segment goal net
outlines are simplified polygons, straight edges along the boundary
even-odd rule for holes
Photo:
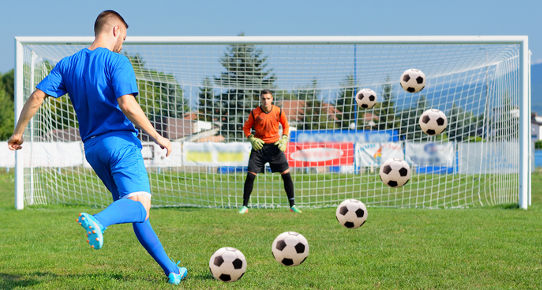
[[[139,89],[138,101],[157,130],[172,141],[173,151],[169,157],[143,133],[139,135],[143,145],[142,152],[150,178],[154,206],[238,207],[242,203],[243,189],[251,146],[242,133],[242,127],[251,109],[259,105],[259,91],[270,88],[274,95],[274,102],[288,118],[291,131],[286,153],[294,182],[296,203],[301,207],[335,206],[348,197],[358,199],[370,206],[426,208],[457,208],[515,203],[525,208],[530,190],[530,114],[529,75],[526,37],[239,37],[128,37],[122,51],[130,60],[135,70]],[[17,153],[17,207],[40,204],[77,204],[102,207],[112,202],[110,194],[86,162],[75,113],[67,95],[57,99],[48,98],[26,130],[24,149]],[[93,38],[17,38],[16,116],[39,81],[43,79],[60,59],[88,46]],[[249,204],[253,207],[282,207],[288,204],[280,174],[272,174],[266,165],[266,172],[257,176]],[[382,183],[378,174],[380,165],[389,158],[402,158],[410,165],[412,177],[406,185],[394,189]],[[428,109],[438,109],[446,114],[448,125],[444,133],[434,137],[424,134],[417,123],[421,113]],[[426,86],[420,93],[408,93],[398,83],[402,72],[412,67],[426,74]],[[357,107],[354,97],[361,88],[370,88],[377,93],[377,103],[371,110]]]

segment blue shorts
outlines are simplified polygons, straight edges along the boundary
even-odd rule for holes
[[[146,193],[150,194],[150,183],[141,152],[141,143],[133,133],[129,132],[116,132],[98,136],[87,140],[84,145],[86,159],[107,188],[112,194],[115,201],[130,194],[137,193]]]

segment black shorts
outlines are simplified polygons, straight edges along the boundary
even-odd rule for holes
[[[258,151],[252,150],[250,154],[248,168],[248,172],[260,173],[264,172],[265,163],[269,162],[270,167],[272,172],[283,172],[289,168],[285,153],[279,150],[277,145],[271,144],[264,144],[262,149]]]

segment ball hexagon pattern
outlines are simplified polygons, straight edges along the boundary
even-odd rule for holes
[[[366,221],[368,215],[366,207],[364,203],[358,200],[354,199],[347,199],[340,203],[336,210],[336,217],[339,223],[345,227],[351,229],[357,228],[362,226]]]
[[[423,112],[419,120],[419,124],[423,132],[429,135],[438,135],[442,133],[446,129],[447,125],[447,118],[445,114],[441,111],[437,109],[430,109]]]
[[[407,162],[402,159],[395,158],[386,160],[381,166],[379,173],[380,178],[383,183],[391,187],[400,187],[406,184],[409,180],[411,176],[411,171],[409,166]]]
[[[209,268],[211,273],[213,277],[221,281],[227,282],[231,282],[236,281],[241,278],[244,274],[246,270],[247,264],[246,259],[242,252],[235,248],[229,247],[224,247],[217,250],[211,257],[209,263]]]
[[[401,74],[400,84],[402,88],[406,91],[410,93],[415,93],[420,91],[425,87],[426,79],[425,75],[421,70],[415,69],[407,69],[409,70],[404,71],[402,75]]]
[[[288,266],[295,266],[299,265],[304,262],[307,257],[309,253],[309,246],[308,242],[304,236],[296,232],[284,232],[276,237],[272,244],[272,253],[274,257],[277,261],[283,265]]]
[[[356,93],[355,100],[358,106],[365,109],[369,109],[373,107],[376,104],[377,100],[377,96],[375,92],[371,89],[367,88],[363,88],[365,89],[361,89],[357,94]]]

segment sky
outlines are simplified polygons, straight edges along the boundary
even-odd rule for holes
[[[408,35],[528,35],[533,63],[542,63],[542,0],[489,1],[473,0],[425,0],[407,1],[377,0],[341,1],[317,0],[307,1],[285,0],[262,1],[254,0],[216,0],[182,1],[96,0],[88,1],[72,0],[46,1],[27,0],[4,3],[0,16],[0,62],[0,74],[14,68],[14,36],[93,36],[93,21],[102,10],[112,9],[118,11],[129,24],[128,36],[234,36],[242,32],[249,36],[304,35],[312,36],[325,35],[341,36]]]

